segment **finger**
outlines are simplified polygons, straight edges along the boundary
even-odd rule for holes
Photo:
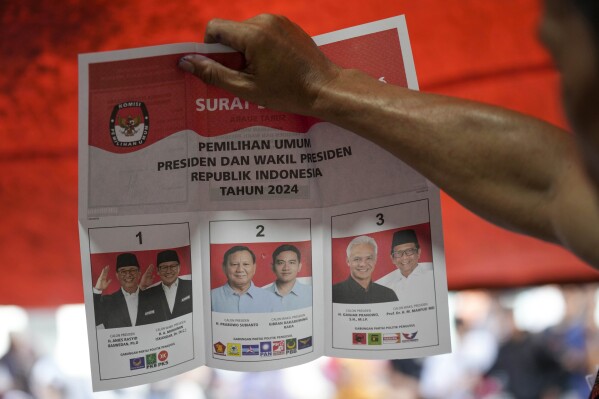
[[[212,19],[207,25],[204,38],[205,43],[219,43],[231,47],[240,52],[245,52],[245,38],[249,34],[249,30],[253,28],[247,24],[228,20],[218,19]]]
[[[230,69],[215,61],[203,56],[195,54],[183,57],[179,62],[179,67],[184,70],[191,73],[206,83],[212,85],[219,87],[225,90],[242,96],[247,92],[250,81],[247,75],[242,72]]]

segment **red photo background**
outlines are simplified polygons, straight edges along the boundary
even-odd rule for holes
[[[110,294],[121,288],[116,276],[116,262],[117,256],[125,252],[115,252],[113,253],[91,254],[92,280],[92,284],[95,284],[103,268],[107,265],[109,266],[109,273],[108,277],[112,280],[108,288],[102,294]],[[146,271],[150,264],[154,265],[154,276],[153,283],[161,281],[157,274],[157,263],[156,265],[157,254],[165,249],[159,250],[133,251],[128,251],[136,256],[140,266],[140,270],[142,274]],[[176,251],[178,255],[181,268],[178,276],[191,275],[190,246],[183,246],[185,247],[169,248]]]
[[[260,287],[272,283],[275,279],[275,275],[272,269],[272,254],[275,249],[281,245],[287,244],[294,245],[300,251],[302,267],[297,277],[312,277],[312,264],[311,241],[304,241],[300,242],[255,243],[254,243],[224,244],[211,244],[210,253],[210,271],[211,275],[210,282],[211,289],[221,286],[227,282],[227,280],[222,268],[224,253],[232,247],[238,245],[248,247],[256,256],[256,272],[253,278],[254,284]]]
[[[371,237],[376,241],[378,248],[377,261],[375,269],[372,275],[372,280],[374,281],[397,269],[391,261],[390,256],[393,234],[397,231],[412,229],[416,232],[421,250],[420,262],[432,262],[432,255],[430,225],[428,223],[365,234],[360,234]],[[332,239],[332,278],[333,284],[341,282],[345,280],[349,277],[349,268],[347,264],[347,246],[352,240],[360,235]]]

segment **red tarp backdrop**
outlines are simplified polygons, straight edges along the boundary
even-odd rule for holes
[[[565,126],[558,96],[558,77],[547,54],[536,41],[536,22],[540,16],[539,0],[482,1],[478,0],[370,0],[321,0],[316,4],[304,1],[231,1],[212,2],[189,0],[170,2],[154,0],[117,2],[110,0],[2,0],[0,4],[0,195],[0,250],[6,270],[0,282],[0,303],[30,306],[51,306],[82,301],[77,222],[77,53],[88,52],[188,41],[201,41],[206,22],[214,17],[242,20],[263,12],[285,14],[314,35],[401,14],[406,15],[421,90],[502,105]],[[598,280],[599,274],[559,248],[507,232],[481,221],[448,198],[443,197],[443,210],[449,284],[451,289],[507,286],[549,282]]]

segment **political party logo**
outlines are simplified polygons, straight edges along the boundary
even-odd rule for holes
[[[259,355],[259,345],[257,344],[252,344],[248,345],[242,345],[242,355],[245,356],[250,356]]]
[[[312,336],[304,338],[301,339],[298,339],[298,350],[301,350],[312,346]]]
[[[150,124],[148,111],[144,103],[139,101],[129,101],[115,105],[111,114],[109,127],[112,141],[115,146],[122,147],[131,147],[141,145],[146,141]]]
[[[145,357],[146,365],[146,369],[154,368],[168,365],[168,361],[167,360],[168,356],[168,352],[164,350],[157,355],[156,353],[147,354]]]
[[[145,357],[147,366],[157,365],[157,358],[156,353],[151,353],[153,354],[147,354]]]
[[[157,357],[159,362],[165,362],[168,358],[168,351],[164,350],[163,350],[159,352]]]
[[[297,339],[293,338],[291,338],[286,340],[286,354],[290,354],[298,352],[297,351]]]
[[[380,333],[368,333],[368,345],[381,345],[382,343],[382,334]]]
[[[367,344],[367,340],[366,333],[353,333],[352,336],[352,344],[357,345],[365,345]]]
[[[402,333],[404,339],[402,340],[405,342],[414,342],[419,340],[415,338],[417,337],[418,331],[411,333]]]
[[[392,333],[388,334],[383,334],[383,344],[390,344],[401,343],[401,333]]]
[[[260,356],[272,356],[272,344],[270,341],[260,342]]]
[[[225,350],[226,352],[226,347],[223,343],[219,342],[218,342],[213,345],[214,349],[214,353],[220,355],[225,355],[226,357]]]
[[[129,359],[130,365],[130,370],[142,369],[145,368],[145,361],[144,357],[139,357],[135,358]]]
[[[273,341],[272,344],[272,348],[273,354],[274,356],[279,355],[284,355],[285,353],[285,341],[283,340],[279,340],[281,341]]]
[[[235,343],[227,343],[227,356],[241,356],[241,344]]]

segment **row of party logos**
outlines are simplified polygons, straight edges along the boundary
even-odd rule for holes
[[[418,331],[407,333],[400,332],[396,333],[352,333],[352,345],[373,345],[392,344],[396,344],[404,342],[417,342],[418,340],[417,335]]]
[[[130,370],[149,369],[159,367],[167,366],[169,354],[167,350],[163,350],[157,353],[150,353],[140,357],[130,358],[129,363]]]
[[[235,357],[248,356],[259,356],[266,357],[293,354],[300,350],[309,348],[313,346],[312,336],[301,339],[291,338],[282,340],[270,341],[263,341],[259,343],[244,344],[238,343],[229,343],[225,344],[219,341],[213,345],[215,355]]]

